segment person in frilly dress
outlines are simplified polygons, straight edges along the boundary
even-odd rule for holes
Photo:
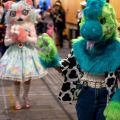
[[[22,106],[20,102],[20,88],[21,83],[23,83],[24,93],[23,92],[23,97],[26,108],[29,108],[30,106],[30,102],[28,98],[28,95],[30,87],[31,80],[39,79],[40,78],[47,74],[47,73],[43,68],[39,62],[38,56],[38,52],[35,46],[36,46],[37,42],[37,36],[35,30],[34,23],[36,19],[35,11],[32,9],[31,10],[32,2],[31,0],[27,0],[25,1],[23,0],[15,3],[11,1],[8,1],[5,5],[5,6],[8,10],[6,17],[6,22],[8,25],[6,30],[5,41],[4,41],[6,46],[10,46],[7,50],[3,56],[0,61],[0,79],[5,80],[13,80],[14,82],[15,98],[16,96],[15,108],[18,110],[22,108]]]

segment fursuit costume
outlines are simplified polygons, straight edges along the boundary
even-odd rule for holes
[[[37,42],[37,37],[34,25],[36,19],[36,15],[33,9],[31,9],[32,2],[29,0],[23,1],[25,0],[21,0],[21,1],[15,3],[11,1],[6,2],[5,5],[5,6],[8,11],[6,15],[6,21],[7,27],[6,31],[5,40],[4,41],[6,46],[10,46],[7,50],[2,58],[1,57],[0,64],[0,79],[12,80],[17,81],[24,82],[30,79],[30,80],[35,79],[39,79],[39,78],[44,76],[47,72],[44,69],[39,62],[39,55],[37,50],[35,46],[36,46]]]
[[[46,68],[55,67],[60,65],[62,73],[65,79],[59,95],[59,99],[66,102],[71,103],[76,99],[77,101],[76,107],[77,115],[79,120],[120,120],[120,87],[119,89],[120,81],[120,40],[117,36],[117,23],[114,10],[112,6],[104,0],[87,0],[87,5],[83,12],[82,20],[80,26],[81,30],[81,37],[73,40],[72,49],[67,58],[60,60],[57,50],[54,44],[52,39],[48,35],[44,34],[40,37],[39,46],[41,50],[39,51],[41,64]]]

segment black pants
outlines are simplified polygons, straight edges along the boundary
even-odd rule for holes
[[[0,47],[1,47],[1,52],[2,56],[3,56],[8,47],[6,47],[4,43],[3,41]]]
[[[38,35],[43,33],[43,29],[44,25],[42,22],[40,22],[36,25],[37,35]]]
[[[63,46],[63,33],[64,29],[60,29],[58,28],[57,30],[58,38],[60,45],[61,49]]]

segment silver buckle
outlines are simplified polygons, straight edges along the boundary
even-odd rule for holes
[[[95,88],[102,88],[102,82],[95,82]]]

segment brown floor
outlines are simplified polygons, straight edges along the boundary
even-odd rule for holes
[[[14,100],[12,82],[10,81],[4,81],[0,80],[0,120],[77,120],[76,112],[75,107],[75,103],[72,104],[74,105],[70,105],[66,103],[62,103],[57,99],[60,89],[60,88],[63,82],[63,78],[58,72],[53,69],[50,69],[48,70],[49,74],[43,78],[39,80],[32,81],[29,97],[31,101],[31,105],[32,105],[30,109],[26,109],[25,110],[24,105],[22,110],[15,110],[13,106],[14,106]],[[71,50],[65,46],[63,49],[60,49],[58,50],[61,58],[65,58],[69,52]],[[21,100],[22,104],[24,104],[22,99]],[[22,94],[21,93],[21,98],[22,98]],[[21,91],[23,91],[22,88]]]

